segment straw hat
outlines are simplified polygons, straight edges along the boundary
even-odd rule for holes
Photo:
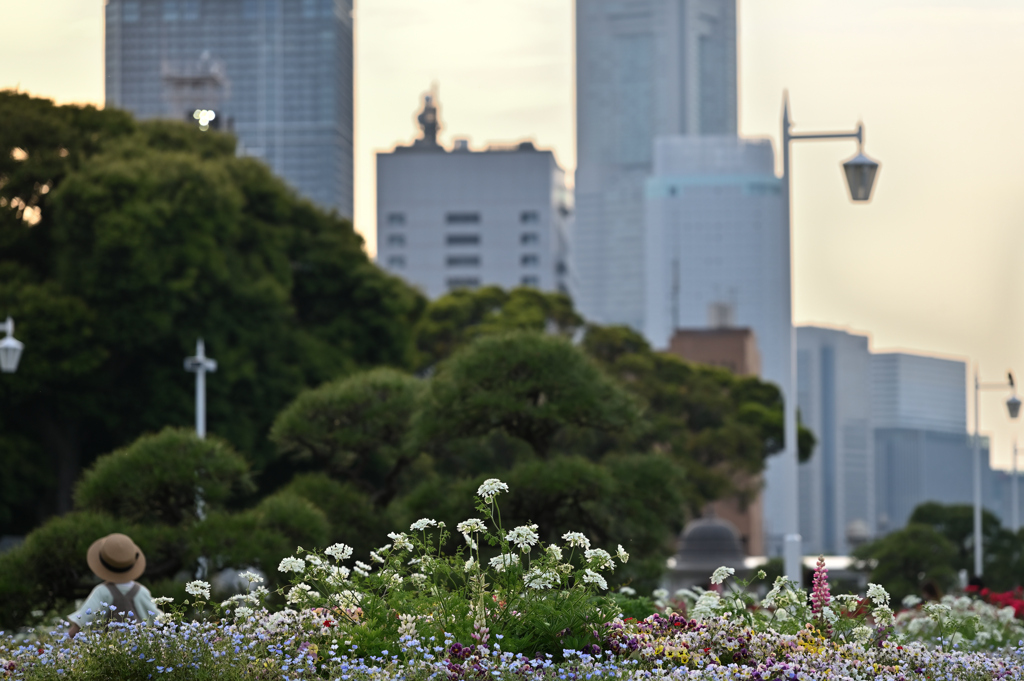
[[[101,579],[114,583],[125,583],[134,580],[144,573],[146,565],[146,558],[137,545],[126,534],[114,533],[93,542],[87,553],[87,562],[91,570]]]

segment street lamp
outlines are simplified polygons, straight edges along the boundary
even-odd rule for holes
[[[975,424],[973,442],[973,523],[974,545],[974,574],[978,577],[983,576],[983,552],[981,484],[979,394],[981,390],[990,390],[1010,388],[1013,392],[1006,402],[1007,409],[1011,419],[1016,419],[1020,413],[1021,401],[1015,394],[1015,386],[1012,372],[1008,372],[1008,383],[980,383],[977,368],[975,369],[974,396]],[[1014,458],[1014,467],[1016,464],[1016,445],[1015,443]]]
[[[14,331],[14,322],[9,315],[0,327],[6,334],[0,342],[0,370],[4,373],[14,373],[17,369],[23,349],[24,345],[19,341],[13,337]]]
[[[196,355],[185,359],[184,364],[185,370],[196,374],[195,393],[195,425],[197,437],[204,440],[206,432],[206,395],[205,376],[207,372],[217,372],[217,361],[205,356],[204,340],[199,338],[196,345]]]
[[[814,140],[857,139],[859,153],[842,164],[851,199],[856,202],[868,202],[870,198],[880,164],[863,154],[864,130],[863,124],[859,124],[854,132],[822,133],[792,133],[789,110],[788,93],[784,93],[784,103],[782,119],[783,191],[784,219],[790,235],[790,247],[787,252],[790,277],[789,306],[790,335],[789,352],[788,385],[783,387],[784,401],[784,429],[785,447],[782,456],[780,476],[785,481],[781,496],[785,505],[783,511],[783,526],[785,533],[783,552],[785,573],[788,578],[798,582],[802,581],[802,540],[799,530],[796,394],[796,332],[792,320],[792,296],[793,286],[790,157],[790,146],[793,141]]]

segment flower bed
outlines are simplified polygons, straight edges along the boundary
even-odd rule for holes
[[[680,591],[676,604],[640,620],[622,615],[646,602],[607,592],[607,580],[616,564],[630,558],[620,546],[614,554],[594,548],[581,533],[565,533],[563,546],[543,546],[535,524],[504,531],[495,497],[507,489],[499,480],[489,480],[478,490],[479,515],[456,526],[466,543],[451,556],[441,552],[448,536],[443,524],[424,518],[371,554],[372,565],[356,561],[349,567],[352,551],[341,543],[321,552],[302,551],[282,561],[278,569],[291,575],[291,585],[281,590],[290,607],[276,612],[268,610],[258,574],[244,573],[254,588],[218,605],[209,603],[209,585],[197,580],[186,587],[193,600],[177,604],[151,624],[98,623],[71,639],[60,629],[0,636],[0,676],[16,679],[345,679],[521,679],[525,680],[686,678],[695,679],[1023,679],[1023,633],[1012,608],[963,597],[930,604],[907,603],[910,609],[894,617],[886,591],[871,584],[866,598],[830,594],[824,560],[819,560],[811,594],[781,578],[759,603],[726,567],[716,570],[711,580],[716,590]]]

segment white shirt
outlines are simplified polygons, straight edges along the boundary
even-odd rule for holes
[[[86,625],[98,619],[103,618],[104,614],[109,611],[111,596],[106,583],[101,583],[95,587],[80,608],[68,617],[68,621],[84,629]],[[142,621],[151,622],[162,613],[153,602],[150,591],[140,584],[140,588],[133,601],[135,608],[134,612]],[[122,584],[116,584],[115,587],[123,594],[127,594],[136,583],[132,581]]]

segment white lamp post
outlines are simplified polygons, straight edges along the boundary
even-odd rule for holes
[[[196,374],[195,399],[195,406],[196,412],[195,419],[197,436],[201,439],[205,439],[206,429],[206,403],[205,376],[207,372],[216,372],[218,362],[205,356],[204,340],[200,337],[197,341],[195,356],[187,357],[184,361],[185,370]]]
[[[854,132],[824,133],[792,133],[787,92],[784,96],[782,123],[783,187],[784,220],[790,234],[790,249],[787,254],[789,258],[790,286],[789,312],[790,326],[788,385],[783,387],[784,403],[784,429],[785,447],[783,452],[780,475],[784,481],[781,497],[785,504],[782,521],[785,537],[783,551],[785,575],[798,583],[802,580],[802,539],[799,532],[798,471],[798,454],[796,408],[796,333],[792,321],[792,294],[793,288],[791,200],[790,145],[794,140],[814,140],[857,139],[859,153],[842,164],[852,200],[856,202],[866,202],[870,199],[879,164],[863,154],[864,129],[861,123]]]
[[[1015,387],[1012,373],[1008,373],[1008,383],[980,383],[976,367],[974,385],[974,398],[975,424],[973,442],[973,524],[974,546],[974,574],[980,578],[983,573],[982,500],[980,441],[979,394],[981,390],[1004,389],[1008,387],[1014,392],[1006,401],[1007,410],[1011,419],[1017,419],[1021,406],[1021,400],[1015,395]],[[1014,454],[1014,466],[1016,466],[1016,444]],[[1016,472],[1013,483],[1016,487]]]
[[[22,343],[13,337],[14,331],[14,321],[9,315],[0,326],[0,330],[5,331],[5,337],[0,340],[0,370],[4,373],[14,373],[17,369],[24,346]]]

